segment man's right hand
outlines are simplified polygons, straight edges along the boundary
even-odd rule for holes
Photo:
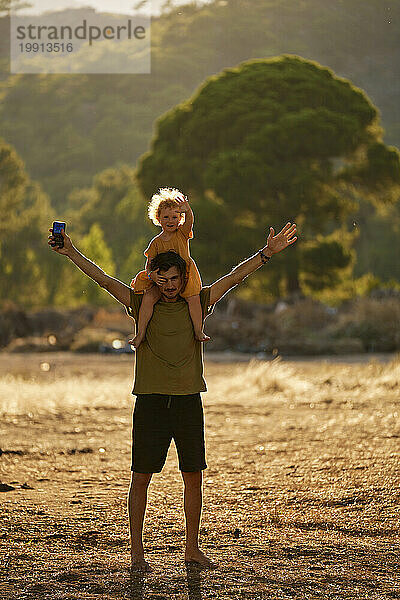
[[[161,285],[166,282],[166,278],[158,274],[159,269],[158,268],[153,271],[150,272],[150,278],[155,284],[160,285]]]
[[[52,244],[54,243],[55,239],[53,235],[53,229],[51,228],[48,230],[52,233],[48,236],[48,244],[52,249],[53,250],[60,254],[67,255],[70,253],[73,248],[73,246],[70,237],[66,234],[65,234],[64,230],[61,230],[61,234],[64,240],[64,245],[61,249],[58,245],[53,246]]]
[[[60,230],[64,241],[64,247],[60,248],[58,245],[52,246],[55,241],[52,228],[49,228],[50,234],[48,237],[48,244],[53,250],[60,254],[68,256],[77,267],[101,287],[106,290],[122,304],[129,307],[130,300],[131,288],[124,283],[115,278],[110,276],[106,273],[98,266],[93,262],[87,258],[73,245],[69,236],[65,234],[64,230]]]

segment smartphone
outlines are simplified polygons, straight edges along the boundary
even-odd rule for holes
[[[61,233],[61,229],[65,231],[66,226],[65,222],[54,221],[53,224],[53,232],[54,242],[51,244],[53,247],[57,245],[60,248],[64,247],[64,241]]]

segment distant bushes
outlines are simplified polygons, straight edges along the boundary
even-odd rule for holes
[[[279,301],[273,305],[264,306],[246,302],[233,298],[215,307],[214,316],[207,321],[206,330],[213,340],[207,345],[209,350],[235,350],[244,352],[303,355],[356,353],[371,352],[392,352],[400,350],[400,292],[393,292],[393,295],[379,299],[372,297],[359,298],[346,302],[339,308],[332,308],[310,298],[304,298],[293,301]]]
[[[386,352],[395,351],[400,348],[400,298],[375,299],[371,298],[359,298],[352,303],[350,307],[339,316],[338,322],[330,329],[332,337],[339,339],[345,339],[356,338],[360,340],[365,351],[374,352]]]
[[[12,352],[69,350],[78,332],[91,322],[97,310],[90,307],[84,307],[76,309],[64,310],[51,308],[33,312],[26,312],[11,305],[0,313],[0,346]]]
[[[332,308],[310,298],[288,298],[269,305],[264,305],[248,302],[233,296],[224,299],[216,305],[213,316],[206,320],[206,330],[212,339],[207,345],[207,351],[234,351],[238,352],[295,355],[340,354],[372,352],[394,352],[400,350],[400,292],[375,290],[369,297],[360,297],[342,304],[340,308]],[[102,344],[111,344],[114,339],[127,340],[133,332],[133,324],[122,308],[97,310],[86,307],[73,310],[59,310],[51,309],[29,313],[11,308],[0,313],[0,347],[13,352],[67,350],[85,352],[96,352]]]

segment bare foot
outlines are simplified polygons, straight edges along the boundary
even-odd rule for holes
[[[144,556],[140,555],[131,554],[131,568],[133,571],[142,572],[150,572],[153,570],[152,569],[149,564],[144,558]]]
[[[205,334],[205,333],[201,331],[196,333],[195,334],[195,339],[201,342],[205,342],[210,340],[210,337]]]
[[[194,564],[203,568],[209,569],[213,569],[217,568],[217,564],[212,561],[199,549],[195,550],[186,550],[185,555],[185,563]]]
[[[128,340],[128,343],[132,345],[137,349],[143,340],[144,336],[142,335],[137,334],[133,339]]]

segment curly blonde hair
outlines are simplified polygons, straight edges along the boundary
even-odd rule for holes
[[[159,218],[162,210],[166,208],[175,208],[179,209],[179,205],[176,200],[176,196],[179,195],[183,196],[182,192],[175,188],[160,188],[157,193],[153,195],[148,207],[148,215],[151,221],[156,225],[161,226]],[[179,225],[183,224],[185,219],[183,213],[179,222]]]

